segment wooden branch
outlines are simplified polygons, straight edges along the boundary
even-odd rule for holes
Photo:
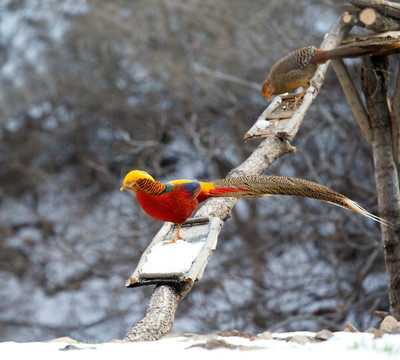
[[[390,17],[384,16],[373,8],[365,8],[360,12],[359,17],[360,22],[368,29],[378,32],[395,31],[400,30],[400,22]]]
[[[372,25],[375,23],[376,23],[378,16],[378,12],[373,8],[365,8],[360,12],[359,17],[360,21],[367,27]]]
[[[363,66],[361,74],[362,89],[365,95],[374,137],[372,144],[373,155],[378,202],[380,216],[398,227],[400,223],[400,197],[399,184],[396,165],[394,162],[390,120],[389,111],[387,104],[388,92],[387,77],[388,71],[388,57],[367,57],[363,58]],[[398,229],[381,225],[382,236],[381,240],[382,244],[389,286],[389,296],[392,314],[397,318],[400,318],[400,250]]]
[[[179,303],[191,289],[193,285],[192,283],[185,283],[174,285],[159,285],[155,288],[148,305],[146,313],[143,319],[135,324],[126,335],[125,341],[157,340],[171,331],[173,324],[176,310]],[[284,139],[280,139],[274,136],[270,136],[265,139],[250,156],[247,160],[229,173],[229,177],[248,175],[258,175],[263,173],[276,159],[292,150],[290,142]],[[237,200],[233,198],[210,198],[197,212],[195,217],[216,217],[224,221],[230,217],[233,208]],[[323,43],[327,46],[335,47],[342,39],[349,29],[340,19],[335,25],[325,39]],[[291,139],[295,136],[300,126],[294,126],[289,135]]]
[[[157,285],[150,299],[144,318],[135,324],[125,336],[124,341],[130,342],[143,341],[150,341],[157,340],[161,338],[172,330],[176,310],[180,302],[190,291],[193,285],[192,283],[180,283],[173,285]]]
[[[400,20],[387,16],[383,15],[374,8],[369,7],[362,10],[359,9],[358,12],[346,12],[343,16],[343,22],[350,25],[362,27],[376,32],[381,33],[391,31],[396,31],[400,30]]]
[[[348,12],[345,12],[343,15],[342,19],[345,24],[355,26],[363,26],[359,24],[359,19],[357,14],[353,14]]]
[[[377,40],[381,39],[383,41],[388,45],[392,44],[392,45],[396,45],[400,40],[400,31],[390,31],[382,33],[370,33],[363,35],[359,34],[351,35],[342,40],[342,45],[360,42],[360,41],[373,40]],[[397,52],[398,54],[398,48],[394,47],[389,49],[380,51],[380,55],[385,55],[385,56],[394,54]]]
[[[371,7],[376,9],[386,16],[390,16],[395,18],[400,19],[400,4],[391,1],[381,0],[349,0],[347,1],[355,6],[363,8]]]
[[[356,119],[360,127],[360,129],[364,137],[370,142],[372,141],[373,137],[372,131],[369,118],[361,101],[358,91],[357,91],[344,63],[342,59],[332,59],[332,65],[335,71],[349,104]]]

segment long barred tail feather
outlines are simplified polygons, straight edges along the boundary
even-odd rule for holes
[[[394,226],[389,222],[377,216],[370,213],[354,201],[339,193],[325,186],[307,180],[296,178],[280,176],[248,176],[246,177],[227,178],[212,182],[214,189],[209,191],[209,196],[216,197],[234,197],[238,198],[245,197],[258,197],[280,195],[300,196],[320,200],[342,207],[362,215],[387,226]]]
[[[400,44],[400,40],[397,38],[385,37],[387,38],[373,38],[343,45],[342,45],[330,50],[327,50],[323,55],[326,59],[343,58],[351,58],[372,55],[389,54],[395,52],[399,52]]]
[[[348,205],[350,206],[345,208],[348,209],[360,214],[373,220],[379,223],[392,228],[396,228],[396,226],[390,222],[375,215],[369,212],[356,202],[352,200],[348,199]]]

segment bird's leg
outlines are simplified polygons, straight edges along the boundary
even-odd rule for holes
[[[295,98],[295,99],[294,103],[290,105],[290,108],[294,110],[297,106],[297,105],[302,98],[304,97],[306,92],[310,86],[310,84],[306,85],[308,86],[303,87],[303,90],[301,94]]]
[[[163,244],[164,245],[175,243],[178,240],[184,240],[180,235],[180,228],[182,227],[182,223],[180,224],[178,224],[177,230],[175,234],[175,235],[171,241],[164,241]]]

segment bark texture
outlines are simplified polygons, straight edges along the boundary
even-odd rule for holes
[[[380,216],[397,226],[395,227],[382,226],[382,244],[386,269],[388,278],[390,304],[392,313],[396,318],[400,318],[400,258],[399,235],[400,200],[398,176],[396,165],[394,159],[391,129],[391,120],[387,101],[389,99],[387,78],[389,61],[388,57],[363,58],[362,79],[362,88],[365,96],[370,118],[374,138],[372,145],[378,201]]]
[[[143,341],[151,341],[159,339],[172,330],[176,310],[180,302],[190,291],[193,285],[192,283],[179,284],[173,285],[157,285],[150,299],[144,318],[135,324],[125,336],[124,341],[130,342]]]

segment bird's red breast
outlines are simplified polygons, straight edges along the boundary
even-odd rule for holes
[[[177,223],[182,223],[187,220],[196,208],[198,204],[197,196],[201,189],[201,185],[196,181],[189,181],[191,182],[173,183],[168,183],[166,189],[162,194],[154,195],[141,190],[140,189],[135,192],[140,205],[147,214],[159,220]]]

